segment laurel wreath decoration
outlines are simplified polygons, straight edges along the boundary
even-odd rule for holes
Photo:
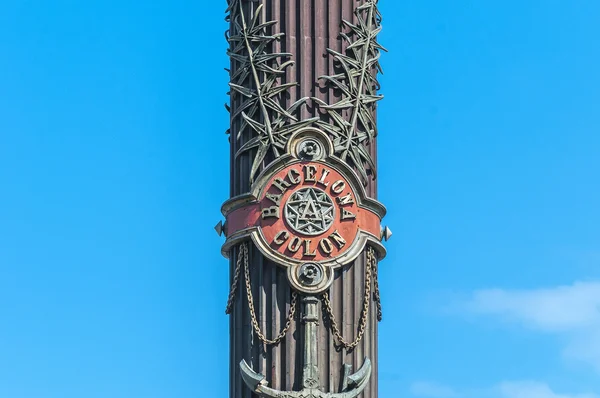
[[[286,109],[281,105],[280,96],[299,84],[295,82],[279,83],[279,79],[285,75],[287,68],[294,64],[289,53],[271,52],[274,43],[284,37],[284,33],[270,34],[271,27],[278,21],[261,21],[262,3],[248,14],[244,10],[242,0],[228,0],[227,19],[232,25],[232,30],[227,39],[230,44],[228,54],[232,61],[237,63],[234,71],[230,73],[230,95],[232,100],[240,98],[241,102],[231,114],[231,119],[242,118],[238,131],[234,132],[235,139],[239,140],[245,130],[249,128],[254,132],[254,136],[240,147],[236,154],[236,158],[242,154],[252,150],[256,150],[250,173],[250,180],[253,181],[269,151],[277,158],[283,152],[289,136],[300,129],[312,124],[319,118],[312,118],[299,121],[295,114],[298,109],[306,103],[308,97],[301,98]]]
[[[377,73],[383,73],[379,62],[381,51],[388,51],[378,43],[376,39],[381,30],[381,15],[377,7],[378,0],[368,0],[354,10],[358,23],[353,24],[345,20],[342,22],[344,30],[340,36],[349,44],[344,54],[331,49],[326,50],[335,61],[338,74],[320,77],[329,87],[341,93],[342,98],[337,103],[329,104],[317,98],[313,98],[314,103],[329,115],[329,121],[317,121],[316,125],[333,136],[336,155],[356,168],[365,184],[368,180],[368,174],[376,179],[376,167],[367,147],[377,135],[377,126],[374,114],[376,103],[384,97],[378,94],[380,86],[377,79]]]

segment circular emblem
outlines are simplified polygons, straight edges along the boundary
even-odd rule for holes
[[[301,159],[306,160],[313,160],[322,157],[324,150],[322,146],[317,139],[309,138],[301,141],[298,145],[298,155]]]
[[[248,194],[233,198],[225,205],[227,241],[222,251],[228,252],[234,244],[250,237],[261,252],[272,262],[287,269],[288,280],[293,288],[301,292],[315,294],[323,291],[333,283],[335,269],[353,260],[362,253],[367,243],[379,249],[380,254],[385,256],[385,250],[380,242],[381,230],[380,222],[386,209],[376,201],[368,197],[357,174],[340,159],[334,156],[334,145],[326,134],[312,128],[308,128],[290,137],[286,149],[287,153],[279,157],[259,175]]]
[[[319,263],[308,262],[288,267],[288,279],[292,287],[297,290],[307,293],[314,294],[321,292],[329,286],[333,279],[333,273],[331,267],[326,267]]]
[[[303,162],[288,165],[273,175],[267,182],[259,200],[260,212],[260,227],[266,241],[271,248],[292,261],[309,262],[317,262],[330,259],[334,259],[350,249],[358,235],[361,225],[359,217],[361,214],[356,193],[352,185],[343,174],[329,165],[319,162]]]
[[[317,236],[328,230],[332,226],[335,216],[335,210],[333,200],[322,190],[314,188],[306,188],[294,192],[287,201],[285,209],[285,217],[286,221],[291,228],[299,233],[310,236]]]
[[[324,273],[322,267],[317,264],[313,263],[305,263],[299,268],[298,273],[298,279],[300,279],[302,284],[310,287],[315,286],[322,282],[324,278]]]

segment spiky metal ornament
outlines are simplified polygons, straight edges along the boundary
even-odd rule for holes
[[[383,72],[379,62],[381,51],[387,51],[377,41],[377,36],[381,30],[381,15],[378,9],[376,0],[368,0],[354,11],[358,21],[356,25],[344,20],[343,25],[346,31],[341,33],[342,38],[349,44],[344,54],[328,48],[329,55],[335,59],[339,73],[320,77],[332,89],[340,92],[342,97],[338,102],[329,104],[317,98],[313,98],[317,105],[329,115],[329,121],[317,121],[317,125],[333,137],[335,152],[341,159],[353,165],[365,183],[369,174],[376,179],[376,166],[368,147],[377,135],[377,126],[374,114],[377,102],[384,98],[378,92],[380,87],[377,78],[377,72]]]
[[[301,98],[286,109],[281,104],[280,96],[292,87],[298,86],[296,82],[280,83],[280,79],[286,74],[286,69],[294,64],[289,53],[270,53],[274,43],[283,37],[284,33],[270,34],[271,29],[278,21],[263,22],[260,18],[263,4],[259,5],[251,14],[249,18],[245,16],[242,0],[230,0],[228,10],[229,14],[228,19],[233,26],[232,33],[227,39],[230,44],[228,55],[237,65],[230,77],[231,101],[242,101],[231,116],[232,120],[241,116],[243,121],[237,130],[233,133],[238,141],[246,129],[251,129],[254,133],[252,138],[242,145],[236,153],[236,157],[251,150],[256,150],[250,174],[251,183],[267,155],[270,151],[275,159],[283,152],[290,135],[304,127],[311,125],[318,118],[312,118],[299,121],[295,113],[309,98]]]

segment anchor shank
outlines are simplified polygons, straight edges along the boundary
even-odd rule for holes
[[[307,296],[303,298],[304,308],[303,322],[305,323],[304,330],[304,342],[305,346],[304,351],[303,382],[303,387],[306,389],[311,389],[318,388],[319,384],[319,376],[317,359],[318,351],[318,340],[317,336],[318,318],[318,304],[319,300],[313,296]]]

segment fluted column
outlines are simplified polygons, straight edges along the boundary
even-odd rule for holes
[[[231,77],[230,98],[231,127],[229,133],[231,148],[231,197],[248,193],[255,178],[282,150],[265,137],[265,144],[249,145],[261,134],[252,126],[252,122],[275,129],[308,121],[305,125],[335,131],[336,123],[333,111],[349,124],[354,123],[352,134],[366,134],[365,140],[355,139],[348,146],[342,139],[338,156],[348,162],[362,178],[368,195],[376,200],[377,184],[374,165],[376,161],[376,128],[366,118],[367,112],[374,121],[376,99],[365,101],[366,97],[376,95],[377,64],[366,59],[381,49],[374,44],[379,21],[375,0],[229,0],[227,13],[231,26],[228,33]],[[286,336],[277,346],[267,346],[258,339],[252,327],[244,276],[242,270],[230,317],[230,398],[253,398],[257,396],[243,383],[238,365],[243,358],[256,371],[264,375],[271,388],[283,391],[296,391],[301,387],[303,366],[302,327],[299,309]],[[356,371],[367,356],[373,363],[373,372],[369,384],[360,397],[377,398],[378,351],[376,302],[371,299],[364,337],[354,349],[339,347],[333,335],[328,318],[319,302],[318,351],[320,389],[325,392],[338,392],[342,386],[344,364],[350,364]],[[290,309],[291,291],[285,269],[270,261],[250,242],[249,247],[249,273],[256,315],[260,329],[270,340],[278,335],[285,323]],[[357,334],[365,290],[366,255],[364,251],[356,260],[337,269],[329,294],[335,317],[345,339],[352,341]],[[365,96],[362,100],[345,92],[323,76],[343,76],[345,71],[335,53],[351,57],[357,64],[367,68],[365,77],[354,82]],[[271,97],[289,116],[260,101],[258,93],[294,83]],[[373,37],[349,51],[348,46],[364,38],[352,30],[351,25],[357,26],[362,24],[374,32]],[[239,251],[237,246],[230,251],[231,283],[237,271]],[[344,151],[344,147],[352,148],[354,143],[368,154],[369,159]],[[353,105],[332,110],[326,107],[347,100]],[[266,68],[281,70],[272,82]],[[261,61],[268,54],[285,54]],[[282,133],[279,138],[284,142],[287,134]],[[287,61],[295,62],[285,67]]]

